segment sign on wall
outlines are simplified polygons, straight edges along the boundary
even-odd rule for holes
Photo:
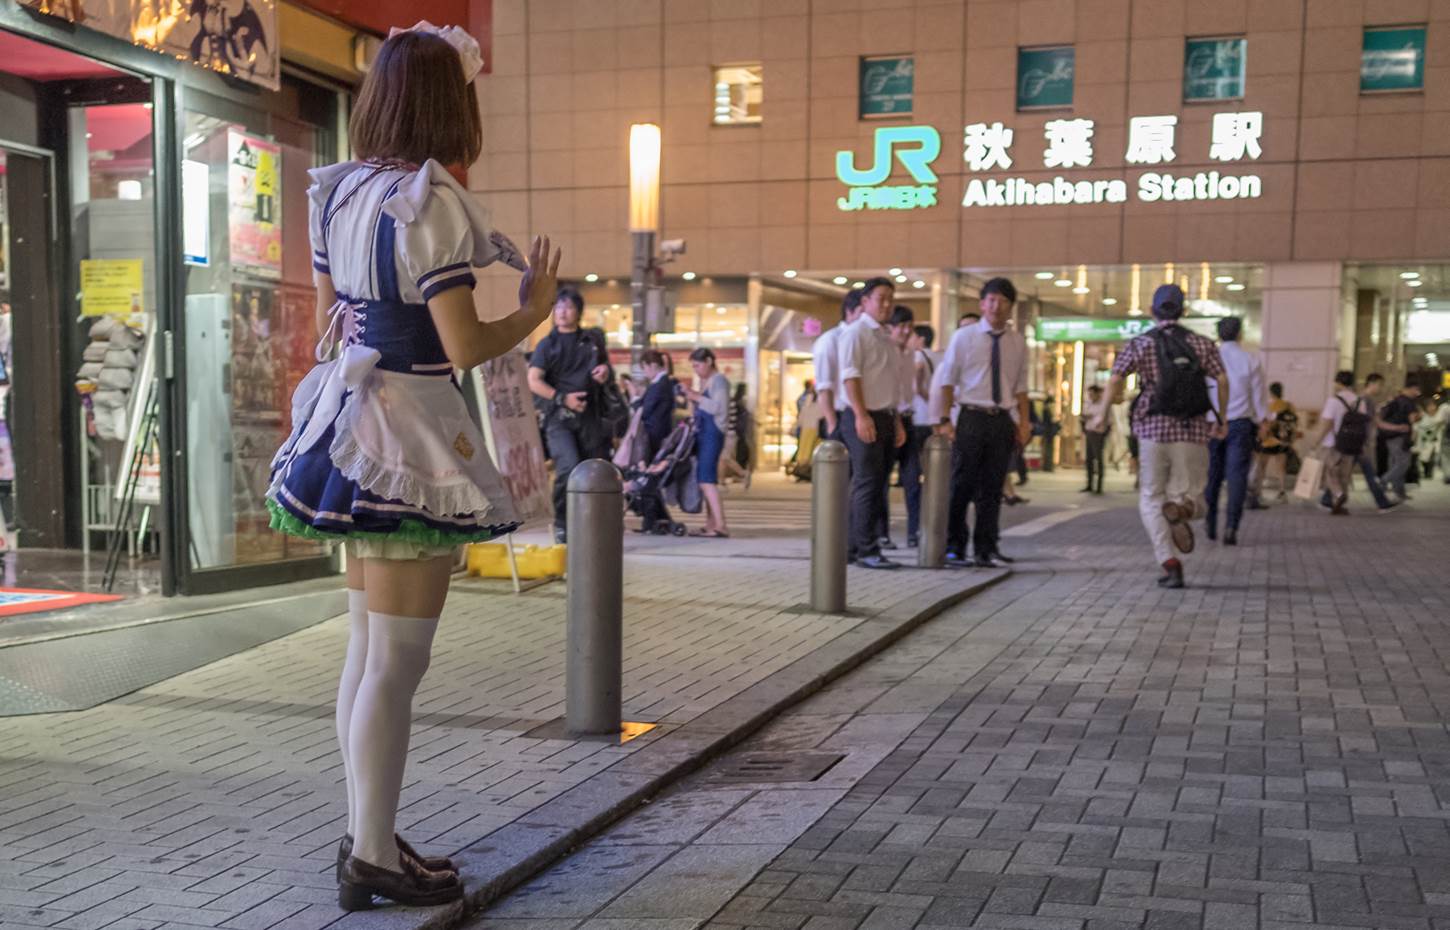
[[[263,277],[280,279],[282,266],[280,199],[280,146],[264,139],[235,130],[228,130],[228,215],[230,260],[233,266]]]
[[[86,316],[108,315],[123,317],[143,313],[144,276],[142,259],[82,259],[80,265],[81,315]]]
[[[1024,48],[1018,50],[1017,83],[1017,110],[1068,107],[1073,103],[1075,53],[1072,45],[1046,48]]]
[[[1363,36],[1360,89],[1365,92],[1417,90],[1423,88],[1426,39],[1426,27],[1419,26],[1371,29],[1365,29]]]
[[[1037,339],[1044,342],[1116,342],[1127,341],[1145,333],[1154,326],[1154,320],[1148,317],[1130,318],[1063,317],[1039,319],[1035,325]],[[1217,320],[1207,317],[1184,317],[1182,323],[1185,327],[1201,334],[1214,335]]]
[[[275,0],[18,0],[21,6],[89,28],[274,90],[279,87],[280,55]]]
[[[860,60],[860,82],[859,115],[862,119],[902,116],[910,116],[913,108],[914,58],[910,56],[883,56],[879,57],[865,57]]]
[[[893,209],[911,209],[935,206],[938,176],[929,166],[941,152],[940,135],[933,126],[877,127],[874,136],[872,163],[868,169],[857,168],[854,153],[846,149],[836,153],[837,178],[849,187],[848,195],[838,198],[838,208],[843,211]],[[900,185],[884,185],[898,161],[916,184]]]
[[[1243,97],[1245,84],[1246,40],[1243,36],[1223,38],[1190,39],[1185,43],[1184,101],[1232,100]]]

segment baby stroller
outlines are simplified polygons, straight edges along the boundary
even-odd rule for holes
[[[667,503],[673,504],[685,512],[698,513],[703,505],[696,476],[695,427],[693,420],[684,420],[677,424],[647,467],[624,469],[626,503],[630,511],[642,517],[640,532],[646,534],[684,536],[688,528],[684,524],[671,519]]]

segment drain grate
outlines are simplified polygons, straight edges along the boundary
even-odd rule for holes
[[[809,782],[817,780],[844,758],[845,754],[821,753],[773,753],[760,752],[738,754],[725,759],[710,777],[713,782],[765,782],[774,783],[797,782]]]

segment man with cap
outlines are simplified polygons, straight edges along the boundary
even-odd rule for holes
[[[1158,580],[1159,587],[1181,588],[1185,585],[1181,556],[1193,551],[1194,539],[1189,521],[1204,511],[1202,499],[1208,471],[1208,445],[1211,439],[1224,439],[1228,432],[1221,423],[1211,424],[1207,415],[1215,408],[1209,397],[1208,378],[1216,381],[1218,410],[1230,410],[1230,385],[1218,350],[1212,341],[1179,325],[1186,306],[1183,291],[1175,284],[1163,284],[1154,292],[1152,306],[1156,326],[1126,344],[1114,363],[1106,392],[1095,413],[1105,418],[1109,404],[1121,400],[1126,377],[1136,372],[1142,384],[1142,400],[1133,407],[1131,424],[1140,446],[1140,515],[1164,574]]]

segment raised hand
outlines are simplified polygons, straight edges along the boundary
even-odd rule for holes
[[[520,306],[540,316],[547,315],[553,304],[557,288],[558,270],[563,250],[553,250],[548,235],[533,238],[528,258],[528,267],[521,279],[519,291]]]

